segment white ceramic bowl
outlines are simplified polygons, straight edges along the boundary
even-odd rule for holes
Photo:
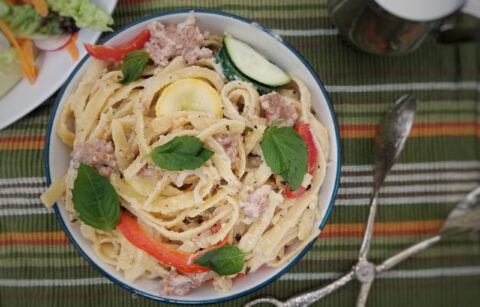
[[[195,10],[196,23],[200,29],[220,34],[227,32],[240,40],[247,42],[289,73],[302,79],[308,86],[312,94],[312,102],[319,119],[326,127],[329,133],[330,143],[330,158],[325,180],[320,191],[319,204],[324,218],[318,223],[317,227],[323,228],[332,208],[340,178],[340,150],[339,133],[335,115],[324,88],[313,70],[297,52],[277,35],[253,22],[237,16],[217,11],[201,10]],[[285,266],[278,268],[263,268],[243,278],[236,280],[230,292],[221,294],[216,292],[211,285],[207,284],[182,297],[171,296],[163,297],[159,295],[158,281],[140,279],[132,283],[128,283],[120,272],[116,271],[114,267],[100,260],[93,250],[89,241],[82,237],[78,225],[70,223],[65,209],[61,206],[55,205],[54,209],[61,225],[75,247],[89,263],[109,279],[124,288],[140,295],[156,300],[173,303],[190,304],[199,304],[219,302],[237,298],[263,287],[278,278],[294,265],[308,250],[313,243],[309,244],[302,252]],[[86,68],[90,65],[92,58],[87,55],[73,72],[57,98],[50,121],[47,133],[45,163],[48,186],[54,180],[65,174],[69,164],[69,156],[71,149],[62,143],[56,133],[54,128],[67,98],[76,88]],[[124,27],[102,42],[111,45],[118,45],[131,39],[147,27],[150,22],[154,20],[167,24],[176,24],[186,20],[189,10],[183,10],[166,12],[144,18]]]

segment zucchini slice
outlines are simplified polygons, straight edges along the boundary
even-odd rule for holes
[[[237,70],[235,66],[231,62],[231,61],[225,51],[225,47],[221,47],[219,51],[217,52],[216,57],[217,61],[221,66],[223,73],[227,79],[231,81],[235,80],[239,80],[248,82],[252,84],[257,90],[261,95],[266,94],[274,90],[274,88],[263,85],[256,82],[250,79]]]
[[[265,57],[252,48],[252,47],[245,43],[226,35],[223,40],[225,51],[233,64],[240,72],[249,78],[259,83],[272,87],[277,87],[285,85],[291,82],[291,78],[282,70],[277,66],[268,61]]]

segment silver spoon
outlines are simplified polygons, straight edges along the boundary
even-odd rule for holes
[[[329,294],[347,283],[356,277],[356,278],[362,282],[362,287],[357,306],[363,302],[362,293],[368,292],[375,275],[375,266],[367,260],[376,212],[378,194],[387,174],[397,159],[404,146],[405,142],[413,124],[416,112],[417,100],[412,94],[406,94],[397,100],[393,106],[388,110],[384,119],[380,125],[376,139],[376,145],[375,154],[373,194],[370,204],[370,210],[366,227],[360,250],[358,263],[353,267],[351,271],[332,283],[320,289],[305,293],[294,297],[285,302],[281,302],[272,298],[261,298],[247,303],[244,307],[249,307],[259,303],[263,303],[268,302],[278,306],[288,307],[293,306],[307,306]]]
[[[368,293],[375,276],[375,265],[367,260],[368,253],[370,248],[371,240],[377,208],[377,199],[380,189],[384,182],[385,178],[402,151],[413,124],[415,117],[418,99],[410,94],[406,94],[397,100],[393,106],[387,111],[386,115],[380,125],[376,139],[375,160],[373,171],[373,195],[371,199],[370,211],[360,249],[358,262],[354,268],[357,279],[362,283],[359,296],[357,302],[357,307],[365,306]]]
[[[404,250],[389,258],[374,268],[374,274],[377,275],[388,270],[417,253],[424,250],[448,236],[461,234],[476,230],[480,231],[480,186],[472,191],[454,207],[448,216],[438,234],[430,238],[424,240]],[[270,303],[279,307],[293,307],[308,306],[349,282],[355,278],[354,269],[333,283],[323,288],[302,294],[294,297],[284,302],[279,301],[273,298],[262,298],[251,302],[245,305],[247,307],[260,303]]]

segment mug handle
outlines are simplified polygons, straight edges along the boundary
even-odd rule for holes
[[[480,25],[476,27],[455,27],[445,30],[441,30],[437,37],[437,42],[447,44],[465,43],[470,42],[480,42]]]
[[[465,14],[473,16],[479,20],[479,25],[471,27],[459,26],[454,26],[450,28],[444,30],[440,30],[437,37],[437,42],[441,43],[450,44],[462,43],[471,42],[480,42],[480,1],[474,0],[467,0],[464,6],[462,7],[461,12]]]

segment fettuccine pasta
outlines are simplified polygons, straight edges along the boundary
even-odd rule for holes
[[[192,65],[182,55],[171,58],[167,66],[147,65],[139,78],[128,84],[121,84],[122,74],[119,65],[94,59],[72,95],[68,97],[59,117],[56,129],[63,142],[72,147],[71,162],[66,175],[55,182],[43,197],[44,203],[51,206],[57,199],[79,224],[82,235],[89,240],[98,256],[104,261],[123,273],[128,283],[140,278],[161,279],[163,293],[173,295],[185,294],[190,289],[169,289],[178,281],[189,277],[191,289],[210,279],[218,292],[228,291],[239,276],[253,273],[263,265],[280,267],[289,261],[321,232],[315,226],[322,216],[318,201],[318,194],[326,173],[329,149],[328,132],[312,113],[311,96],[308,87],[299,79],[293,76],[291,83],[262,96],[252,83],[240,80],[228,81],[213,56],[197,59]],[[173,249],[194,255],[220,245],[235,245],[246,254],[243,269],[237,274],[222,276],[212,271],[195,274],[185,273],[161,262],[145,250],[139,248],[117,228],[110,232],[97,229],[82,222],[74,208],[72,193],[80,162],[91,166],[108,179],[118,195],[122,209],[135,219],[149,236]],[[266,163],[261,147],[263,136],[272,123],[267,115],[275,111],[275,104],[280,102],[289,106],[298,116],[294,118],[295,126],[308,124],[313,137],[317,156],[313,174],[307,173],[302,184],[305,193],[293,198],[287,198],[285,192],[287,185],[282,177],[273,173]],[[157,103],[170,86],[181,80],[199,80],[218,94],[222,108],[216,114],[199,110],[182,109],[170,113],[158,114]],[[213,155],[197,169],[170,171],[157,167],[146,154],[180,136],[197,137]],[[221,37],[206,33],[202,46],[215,52],[221,45]]]

